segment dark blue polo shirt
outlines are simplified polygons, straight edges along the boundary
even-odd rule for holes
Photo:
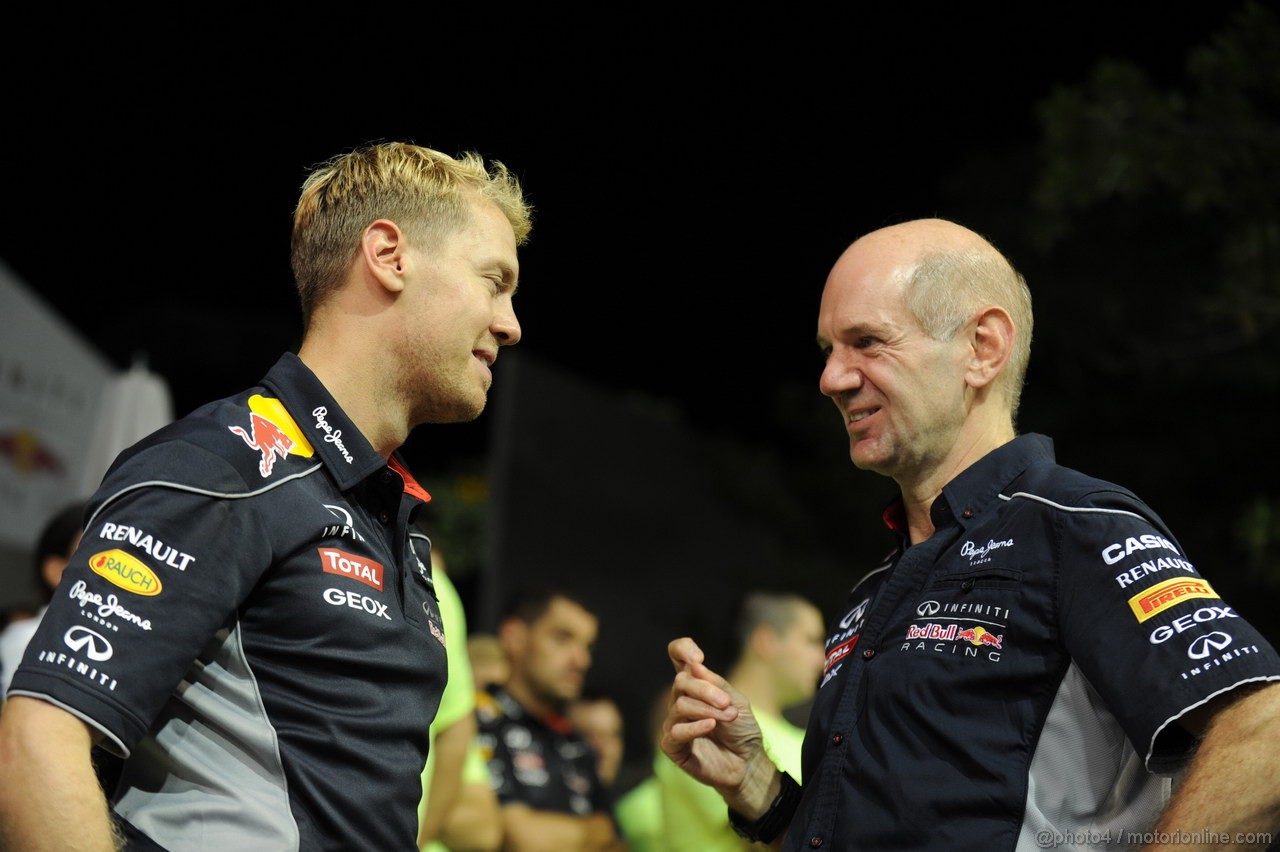
[[[1148,830],[1170,795],[1170,773],[1182,765],[1193,742],[1176,721],[1190,709],[1242,684],[1280,679],[1280,659],[1263,637],[1222,600],[1161,519],[1130,491],[1056,465],[1049,438],[1027,434],[989,454],[948,484],[931,509],[936,532],[927,541],[908,547],[900,505],[885,514],[899,541],[881,565],[855,586],[828,639],[826,671],[813,705],[804,747],[804,794],[786,837],[786,849],[911,850],[1087,848],[1090,843],[1124,849],[1133,832]]]
[[[545,718],[534,716],[500,686],[492,685],[477,695],[477,742],[489,768],[491,784],[501,805],[517,803],[538,810],[585,816],[604,812],[612,817],[612,801],[597,772],[597,756],[585,738],[563,717],[555,715]]]
[[[411,518],[427,496],[396,458],[389,464],[371,447],[313,374],[294,356],[286,353],[257,387],[201,408],[121,454],[92,500],[85,533],[8,693],[44,698],[74,713],[105,734],[104,746],[127,758],[111,803],[136,849],[415,850],[421,782],[429,731],[446,678],[445,649],[425,538],[410,539]]]

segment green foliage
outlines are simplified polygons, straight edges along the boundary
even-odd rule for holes
[[[1278,473],[1270,416],[1280,384],[1280,222],[1280,18],[1267,6],[1249,2],[1218,32],[1188,54],[1183,79],[1158,85],[1149,71],[1122,59],[1099,62],[1083,84],[1060,87],[1037,106],[1043,137],[1025,238],[1033,249],[1029,275],[1039,322],[1029,391],[1042,394],[1038,410],[1066,423],[1059,441],[1110,460],[1097,471],[1069,456],[1063,461],[1132,485],[1142,495],[1153,480],[1161,485],[1152,503],[1206,560],[1249,567],[1222,583],[1255,583],[1280,591],[1280,499],[1270,495]]]
[[[480,571],[486,555],[486,537],[490,491],[487,477],[477,469],[455,471],[440,479],[423,481],[423,485],[433,497],[420,517],[420,525],[444,558],[450,577],[460,580]]]
[[[1074,217],[1108,204],[1148,202],[1171,208],[1199,226],[1212,228],[1218,240],[1217,268],[1199,303],[1207,318],[1226,323],[1229,337],[1218,344],[1238,348],[1257,340],[1280,324],[1280,156],[1280,20],[1269,7],[1249,3],[1234,16],[1226,29],[1192,52],[1187,61],[1185,90],[1160,91],[1144,70],[1127,61],[1100,61],[1085,85],[1060,88],[1039,106],[1045,162],[1033,198],[1042,215],[1036,236],[1041,246],[1056,246],[1072,231]]]

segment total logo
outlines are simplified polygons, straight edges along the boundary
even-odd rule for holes
[[[348,577],[379,591],[383,591],[384,565],[360,555],[350,553],[334,548],[323,547],[318,549],[322,570],[326,573]]]
[[[857,644],[871,600],[867,597],[849,611],[838,623],[838,632],[828,638],[825,643],[827,651],[824,664],[824,673],[819,689],[839,673],[841,661],[851,653]]]
[[[344,591],[334,588],[324,590],[323,597],[326,602],[335,606],[344,606],[363,611],[369,614],[388,620],[393,620],[389,614],[387,605],[367,596],[351,591]]]

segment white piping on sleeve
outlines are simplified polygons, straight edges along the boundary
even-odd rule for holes
[[[1238,681],[1231,685],[1218,690],[1195,703],[1187,706],[1169,718],[1157,728],[1153,735],[1144,759],[1144,766],[1148,765],[1154,753],[1155,742],[1167,727],[1191,711],[1206,704],[1218,696],[1235,689],[1244,684],[1252,682],[1259,682],[1280,681],[1280,675],[1271,675],[1248,678]]]
[[[1125,510],[1090,507],[1069,507],[1042,497],[1025,492],[1016,492],[1011,495],[998,494],[999,499],[1006,501],[1011,501],[1016,498],[1022,498],[1041,503],[1060,510],[1069,512],[1115,514],[1128,516],[1149,522],[1149,519],[1137,513]]]
[[[111,495],[102,504],[86,522],[86,528],[91,525],[98,514],[116,499],[134,490],[147,487],[161,487],[221,499],[244,499],[258,496],[291,481],[309,476],[322,468],[322,464],[318,463],[312,467],[280,479],[255,490],[241,493],[220,492],[179,483],[160,480],[154,480],[135,483]]]

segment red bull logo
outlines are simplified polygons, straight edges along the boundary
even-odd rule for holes
[[[0,455],[7,457],[16,469],[23,474],[41,472],[60,475],[64,469],[61,459],[56,456],[49,447],[42,443],[36,434],[28,430],[20,430],[16,432],[0,435]]]
[[[252,449],[260,453],[259,471],[263,478],[270,476],[277,458],[284,460],[291,454],[309,457],[315,452],[279,400],[255,395],[249,399],[250,415],[250,427],[248,431],[240,426],[228,426],[229,430],[238,436]]]
[[[967,642],[976,645],[1002,649],[1003,634],[995,635],[981,626],[963,629],[956,623],[946,624],[929,623],[920,626],[912,625],[908,627],[906,640],[921,640]]]
[[[1153,617],[1162,611],[1188,600],[1209,598],[1214,599],[1220,598],[1209,584],[1201,579],[1180,577],[1161,582],[1130,598],[1129,603],[1131,609],[1140,623]]]
[[[957,641],[967,641],[974,645],[986,645],[998,649],[1002,649],[1003,634],[995,635],[978,625],[973,628],[960,631],[957,636]]]

